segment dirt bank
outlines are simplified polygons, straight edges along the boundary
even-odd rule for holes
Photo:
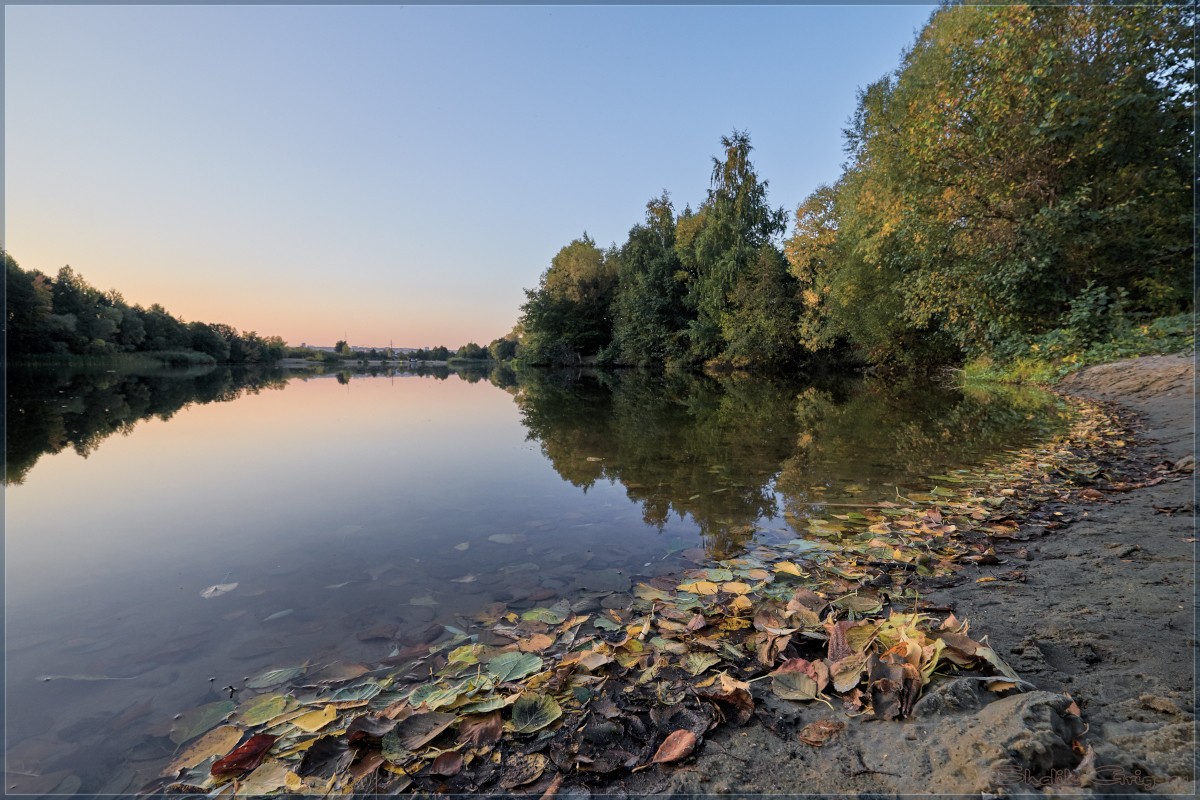
[[[1195,796],[1195,539],[1191,458],[1194,452],[1194,366],[1191,357],[1149,357],[1088,369],[1063,382],[1062,390],[1117,407],[1130,432],[1123,455],[1073,494],[1073,502],[1046,506],[1023,525],[1018,536],[997,546],[998,565],[966,568],[957,581],[927,596],[931,606],[955,609],[1037,690],[995,699],[975,681],[959,679],[931,686],[905,722],[870,722],[848,717],[840,708],[786,702],[756,688],[757,716],[744,727],[723,726],[715,730],[691,763],[650,768],[603,789],[608,794],[648,795],[759,794],[892,796],[914,794],[1143,794]],[[820,719],[846,726],[817,748],[800,740],[804,728]],[[557,796],[585,796],[588,789],[565,782]],[[976,581],[981,578],[1011,575],[1017,569],[1025,580]]]

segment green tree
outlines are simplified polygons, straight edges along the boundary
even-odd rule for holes
[[[526,290],[527,302],[523,304],[521,321],[525,334],[522,344],[522,359],[535,364],[566,364],[581,361],[583,357],[595,355],[610,344],[612,337],[611,305],[617,282],[615,255],[600,250],[586,233],[561,249],[553,258],[549,269],[542,275],[537,288]]]
[[[720,329],[721,316],[727,307],[729,295],[740,276],[756,257],[760,246],[771,244],[786,228],[783,208],[773,209],[767,203],[768,182],[759,178],[749,158],[752,148],[748,133],[735,131],[729,136],[721,138],[724,159],[714,158],[710,189],[706,200],[695,215],[685,212],[677,223],[676,250],[688,278],[688,301],[694,315],[689,324],[690,356],[697,361],[706,361],[719,355],[725,346]]]
[[[657,366],[682,358],[686,352],[685,331],[690,320],[686,300],[687,285],[679,256],[676,252],[676,219],[669,195],[665,192],[647,203],[645,221],[631,229],[626,243],[620,249],[618,259],[618,286],[613,305],[614,342],[619,362],[641,366]]]
[[[1075,5],[967,7],[950,4],[934,14],[895,73],[864,90],[847,134],[850,164],[836,191],[836,244],[818,247],[819,235],[798,228],[789,251],[793,272],[822,305],[815,342],[843,333],[874,360],[912,358],[914,341],[937,354],[982,353],[1066,323],[1085,291],[1115,303],[1122,289],[1128,290],[1128,307],[1135,312],[1166,314],[1190,305],[1192,160],[1190,147],[1193,83],[1190,70],[1193,12],[1188,6]],[[817,251],[835,256],[832,264],[813,258]],[[797,221],[818,219],[802,206]]]
[[[795,360],[798,354],[797,325],[799,314],[797,282],[789,273],[783,256],[771,244],[762,244],[751,266],[738,277],[720,321],[722,337],[727,344],[721,360],[732,367],[778,369]]]

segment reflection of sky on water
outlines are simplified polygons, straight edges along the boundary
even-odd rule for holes
[[[818,483],[837,497],[879,496],[886,481],[909,477],[921,449],[998,418],[977,442],[958,442],[952,452],[973,458],[1028,431],[1023,413],[944,397],[924,410],[896,411],[894,396],[872,398],[869,393],[803,395],[795,386],[689,380],[664,384],[638,375],[583,383],[535,378],[508,393],[485,382],[399,377],[300,380],[228,402],[186,406],[169,420],[145,419],[126,436],[109,436],[84,460],[70,451],[43,456],[19,484],[6,488],[6,597],[8,749],[14,764],[81,777],[85,790],[121,791],[145,782],[161,766],[163,722],[265,668],[343,659],[371,662],[424,635],[432,624],[468,625],[466,615],[497,600],[519,610],[627,577],[671,570],[680,550],[705,542],[720,549],[746,541],[755,525],[779,530],[785,521],[764,522],[812,496]],[[359,637],[382,622],[397,627],[392,641]],[[207,586],[233,583],[238,588],[210,600],[199,595]],[[879,429],[890,419],[898,433],[885,447]],[[903,464],[879,464],[890,450]]]

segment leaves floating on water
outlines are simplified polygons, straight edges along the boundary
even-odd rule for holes
[[[229,777],[249,772],[257,768],[265,758],[267,753],[278,738],[274,735],[264,734],[257,734],[251,738],[224,757],[215,762],[209,770],[214,777]],[[242,732],[238,731],[239,739]]]
[[[230,592],[237,588],[239,584],[236,582],[225,584],[217,584],[204,589],[200,594],[201,598],[208,599],[217,597]]]
[[[232,726],[222,726],[210,731],[188,746],[162,774],[176,776],[180,770],[194,767],[211,758],[226,754],[241,740],[242,732],[239,728]]]
[[[175,721],[170,734],[170,739],[177,744],[182,744],[215,726],[219,722],[226,718],[234,709],[236,704],[231,700],[227,700],[209,703],[192,709],[181,714]]]
[[[246,683],[247,688],[258,689],[272,687],[286,682],[303,674],[307,666],[297,666],[270,670],[257,676]]]
[[[530,653],[509,652],[500,655],[490,661],[487,666],[487,672],[499,682],[518,680],[541,670],[543,665],[543,660],[538,656]]]

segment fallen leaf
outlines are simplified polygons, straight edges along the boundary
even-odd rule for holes
[[[217,597],[230,592],[237,588],[240,583],[234,582],[235,583],[213,585],[203,590],[199,595],[205,599],[209,599]]]
[[[701,580],[686,584],[682,584],[677,587],[679,591],[702,595],[715,595],[721,588],[715,583],[708,581]]]
[[[502,726],[502,719],[498,710],[489,713],[461,718],[458,728],[458,741],[473,747],[479,747],[496,743],[501,738]]]
[[[689,730],[679,729],[668,735],[651,759],[651,763],[664,764],[680,760],[691,754],[695,748],[698,740],[696,734]]]
[[[170,739],[177,744],[182,744],[212,728],[231,713],[236,706],[231,699],[209,703],[186,711],[177,718],[170,733]]]
[[[254,727],[270,720],[284,713],[293,701],[284,695],[275,694],[259,696],[237,707],[234,718],[238,723],[245,727]]]
[[[814,747],[821,747],[830,739],[846,727],[844,722],[827,719],[821,719],[807,725],[799,732],[799,741]]]
[[[343,774],[355,757],[355,752],[342,736],[325,736],[320,738],[306,750],[296,774],[302,777],[317,777],[325,779],[333,779]]]
[[[543,755],[535,753],[533,754],[513,754],[504,760],[502,773],[498,783],[499,787],[507,790],[530,783],[538,779],[544,773],[547,763],[547,758]]]
[[[234,726],[223,726],[211,730],[186,748],[160,775],[165,776],[175,776],[183,769],[189,769],[214,756],[223,756],[241,740],[242,731]]]
[[[214,777],[229,777],[242,774],[256,769],[262,763],[271,747],[279,737],[267,734],[257,734],[224,757],[215,762],[209,770]]]
[[[431,712],[412,715],[398,724],[389,736],[394,735],[407,750],[414,751],[431,741],[450,726],[458,718],[455,714]]]
[[[331,704],[327,704],[321,709],[305,713],[290,720],[291,724],[308,733],[313,733],[327,725],[337,717],[337,709]]]
[[[562,716],[562,709],[554,698],[548,695],[539,695],[526,693],[521,695],[514,705],[512,712],[512,726],[515,733],[533,733],[547,726]]]
[[[279,685],[303,674],[306,670],[306,665],[270,670],[257,676],[246,683],[247,688],[258,689]]]
[[[458,774],[463,769],[463,758],[462,754],[456,751],[447,751],[438,755],[432,764],[429,770],[430,774],[446,777],[451,777]]]
[[[518,680],[541,670],[543,666],[543,660],[538,656],[531,653],[507,652],[492,659],[487,665],[487,672],[497,680],[501,682]]]

